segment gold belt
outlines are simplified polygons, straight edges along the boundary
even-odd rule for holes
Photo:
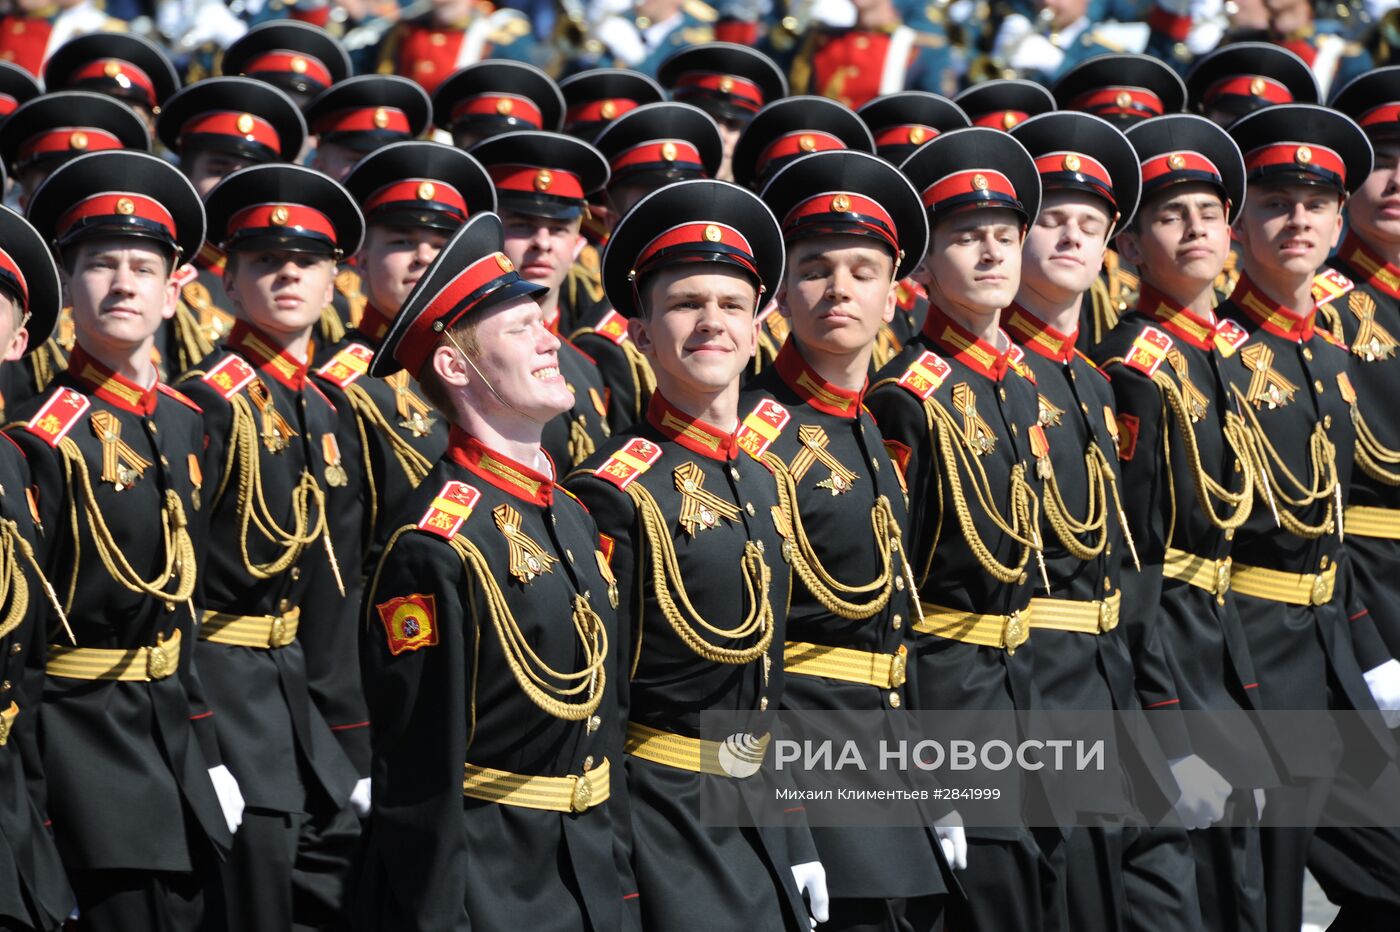
[[[46,664],[46,674],[53,676],[84,680],[108,680],[146,682],[167,678],[176,672],[179,664],[181,633],[177,628],[168,638],[154,646],[124,649],[85,648],[50,644]]]
[[[732,741],[719,742],[687,737],[659,730],[629,721],[625,743],[625,752],[640,759],[686,771],[729,777],[745,777],[757,772],[763,761],[771,736],[767,734],[760,737],[748,736],[749,741],[736,743]]]
[[[1108,633],[1116,628],[1120,617],[1121,592],[1115,592],[1104,600],[1083,601],[1040,597],[1031,599],[1031,628],[1040,628],[1091,634]]]
[[[952,609],[925,602],[921,603],[923,618],[914,624],[914,631],[923,634],[930,634],[980,646],[1004,649],[1011,654],[1029,638],[1032,612],[1030,607],[1007,615],[981,614]]]
[[[1222,603],[1232,584],[1231,558],[1213,559],[1195,555],[1170,547],[1166,553],[1163,568],[1164,576],[1181,581],[1211,593]]]
[[[462,794],[470,798],[526,808],[571,813],[581,813],[608,800],[610,793],[610,765],[605,757],[599,766],[583,774],[558,777],[524,775],[466,763]]]
[[[20,709],[16,702],[12,701],[7,709],[0,710],[0,747],[5,746],[8,742],[11,732],[13,724],[19,713]]]
[[[902,644],[896,653],[887,654],[801,642],[787,641],[784,648],[784,672],[822,677],[887,689],[901,686],[906,681],[907,663],[907,648]]]
[[[294,642],[298,631],[300,608],[296,607],[281,615],[244,616],[220,613],[210,613],[206,615],[200,629],[200,639],[226,645],[265,649],[283,648]]]
[[[1400,510],[1368,506],[1348,506],[1344,513],[1344,525],[1346,533],[1364,537],[1400,540]]]
[[[1303,574],[1280,571],[1266,568],[1236,565],[1233,570],[1230,584],[1237,592],[1260,599],[1301,606],[1320,606],[1332,600],[1337,567],[1332,563],[1322,572],[1315,574]]]

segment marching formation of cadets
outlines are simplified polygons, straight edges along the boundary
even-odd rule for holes
[[[1400,798],[1393,726],[1400,725],[1400,420],[1392,404],[1400,336],[1400,67],[1383,67],[1400,24],[1384,4],[1336,6],[1324,21],[1305,3],[1117,2],[760,4],[413,4],[398,16],[272,0],[243,22],[221,3],[172,4],[158,16],[182,63],[85,2],[0,19],[0,157],[13,209],[0,209],[0,928],[34,930],[694,930],[1299,930],[1309,870],[1351,931],[1400,929],[1400,830],[1341,828],[1367,793]],[[700,818],[701,798],[728,783],[702,712],[915,710],[1115,711],[1141,739],[1116,750],[1150,779],[1087,794],[1022,775],[1018,795],[1055,797],[1057,828],[985,828],[947,804],[905,828],[824,828],[800,806],[765,828],[720,828]],[[1350,710],[1366,724],[1362,736],[1306,748],[1248,713],[1269,710]]]

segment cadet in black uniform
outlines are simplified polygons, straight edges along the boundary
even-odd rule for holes
[[[722,141],[713,120],[698,108],[685,104],[668,102],[643,105],[616,119],[598,135],[595,145],[612,167],[606,191],[610,209],[621,216],[646,194],[677,181],[713,178],[722,157]],[[603,300],[580,320],[570,339],[594,359],[609,390],[609,425],[615,433],[641,421],[656,382],[649,363],[628,336],[626,319]]]
[[[46,616],[47,656],[39,739],[54,834],[79,906],[81,930],[221,927],[216,860],[226,855],[243,806],[238,786],[223,763],[222,738],[195,665],[200,602],[196,576],[206,563],[204,424],[198,404],[160,383],[150,357],[154,336],[176,303],[175,267],[204,240],[204,218],[197,193],[172,165],[146,153],[101,152],[73,160],[55,172],[30,201],[30,214],[41,236],[55,244],[67,278],[77,339],[68,370],[42,395],[20,409],[8,433],[26,451],[38,524],[48,536],[46,564],[69,625]]]
[[[1057,108],[1056,100],[1049,90],[1033,81],[1022,79],[994,79],[972,85],[955,96],[953,100],[968,116],[973,125],[1007,131],[1030,117],[1053,111]]]
[[[296,161],[306,136],[306,126],[298,108],[284,93],[269,85],[244,77],[209,78],[176,93],[164,106],[156,122],[156,134],[166,148],[180,157],[180,167],[202,198],[226,175],[253,164]],[[228,333],[234,320],[216,263],[195,259],[181,269],[181,301],[174,318],[163,330],[157,346],[166,373],[181,374],[203,359]],[[213,249],[206,245],[201,255]]]
[[[229,45],[220,58],[218,73],[225,76],[244,76],[270,84],[286,93],[303,111],[317,95],[350,76],[352,70],[350,58],[344,46],[322,28],[292,19],[279,19],[259,23]]]
[[[141,117],[148,132],[154,132],[155,118],[163,104],[180,86],[179,77],[166,52],[150,40],[134,34],[101,31],[75,37],[56,49],[45,61],[43,75],[45,88],[50,91],[71,90],[87,90],[113,97],[129,105]]]
[[[1226,366],[1232,401],[1243,414],[1256,480],[1256,508],[1233,542],[1231,577],[1266,708],[1360,710],[1368,731],[1347,741],[1345,770],[1338,747],[1284,747],[1285,785],[1270,791],[1267,816],[1283,827],[1263,832],[1269,928],[1280,930],[1301,924],[1303,866],[1319,812],[1331,823],[1355,810],[1357,796],[1380,774],[1395,793],[1394,743],[1374,707],[1400,712],[1400,672],[1353,585],[1343,546],[1343,509],[1348,498],[1355,446],[1354,406],[1358,401],[1350,353],[1316,325],[1312,287],[1314,277],[1341,236],[1344,199],[1368,179],[1373,153],[1364,133],[1350,118],[1319,106],[1298,104],[1269,107],[1232,123],[1229,131],[1244,155],[1250,195],[1236,228],[1243,258],[1242,277],[1220,312],[1241,323],[1246,335]],[[1324,828],[1318,831],[1356,863],[1372,865],[1364,875],[1343,871],[1318,876],[1330,897],[1342,907],[1342,923],[1394,926],[1400,921],[1400,830]]]
[[[612,306],[629,319],[630,335],[650,360],[658,382],[643,422],[609,443],[569,477],[569,487],[587,504],[596,521],[619,595],[618,663],[629,678],[626,733],[627,771],[633,832],[632,856],[644,929],[688,930],[745,928],[801,930],[811,928],[801,891],[808,892],[816,920],[828,919],[824,876],[801,813],[791,825],[751,828],[705,825],[695,820],[704,794],[723,791],[724,781],[741,780],[718,765],[716,742],[702,738],[702,712],[762,713],[781,702],[791,526],[771,468],[743,454],[737,442],[739,379],[753,349],[755,312],[782,277],[783,249],[778,224],[756,196],[729,184],[699,180],[673,184],[643,199],[619,224],[604,255],[604,280]],[[752,734],[760,762],[768,737]]]
[[[70,915],[74,902],[47,821],[42,761],[38,752],[38,723],[43,684],[43,666],[51,625],[56,623],[53,588],[41,568],[40,536],[32,510],[29,468],[23,452],[6,438],[0,438],[0,668],[1,684],[11,685],[0,698],[0,855],[0,927],[18,930],[54,930]],[[16,361],[33,346],[42,345],[55,326],[61,302],[59,275],[44,239],[21,217],[4,207],[0,210],[0,370],[16,369]]]
[[[1134,683],[1133,648],[1157,643],[1126,630],[1144,617],[1132,604],[1124,605],[1123,567],[1137,565],[1123,502],[1127,494],[1118,465],[1118,426],[1109,379],[1076,347],[1082,309],[1113,233],[1132,221],[1142,181],[1136,154],[1121,132],[1100,118],[1076,112],[1059,112],[1030,118],[1009,131],[1035,159],[1045,194],[1039,217],[1026,238],[1018,299],[1006,312],[1004,327],[1026,352],[1025,363],[1036,378],[1039,419],[1050,453],[1036,462],[1044,487],[1041,512],[1049,585],[1031,600],[1031,630],[1036,641],[1034,675],[1047,709],[1115,711],[1124,722],[1108,740],[1110,757],[1121,762],[1126,778],[1118,787],[1076,781],[1068,786],[1078,824],[1053,854],[1072,925],[1124,930],[1148,914],[1155,928],[1196,929],[1200,922],[1189,843],[1182,829],[1150,831],[1180,795],[1162,749],[1153,742]]]
[[[356,782],[356,774],[310,691],[301,627],[309,628],[306,642],[327,642],[322,628],[340,623],[341,613],[310,602],[322,573],[333,574],[337,591],[354,567],[338,565],[327,516],[326,487],[348,481],[336,435],[337,410],[308,376],[310,333],[330,297],[336,260],[359,249],[364,224],[354,202],[341,186],[306,168],[265,164],[230,174],[206,199],[211,240],[227,253],[226,287],[239,318],[224,345],[188,374],[182,386],[202,406],[208,446],[204,495],[211,539],[202,579],[205,607],[199,655],[212,697],[229,715],[221,737],[230,765],[244,786],[249,808],[224,874],[231,928],[283,929],[298,924],[325,925],[337,917],[358,826],[346,803],[367,809],[368,781]],[[364,721],[331,724],[364,727]]]
[[[536,301],[546,287],[521,278],[504,252],[501,221],[490,213],[474,216],[449,243],[395,320],[370,374],[382,378],[401,368],[417,374],[453,425],[446,455],[400,509],[365,601],[365,666],[374,740],[374,801],[355,924],[364,929],[582,930],[605,932],[633,927],[624,915],[636,891],[628,878],[625,785],[622,774],[619,694],[626,689],[617,618],[618,589],[588,511],[555,481],[554,466],[541,444],[542,427],[574,404],[557,355],[560,346]]]
[[[550,328],[557,334],[563,332],[559,312],[560,291],[583,241],[579,228],[587,206],[587,196],[607,185],[609,174],[606,160],[590,145],[557,133],[524,131],[496,136],[474,146],[471,152],[487,169],[496,187],[500,218],[505,230],[505,251],[522,277],[548,289],[538,300]],[[593,360],[564,338],[559,353],[561,367],[576,397],[572,410],[552,420],[545,430],[543,444],[562,474],[591,455],[611,433],[608,424],[608,390]]]
[[[637,71],[614,68],[594,68],[574,74],[560,81],[558,86],[565,104],[562,131],[586,142],[593,143],[598,134],[613,121],[638,107],[667,100],[666,93],[654,79]]]
[[[1040,483],[1033,461],[1046,455],[1034,383],[1018,349],[999,326],[1001,310],[1012,302],[1018,289],[1022,238],[1039,211],[1041,188],[1034,162],[1019,143],[999,130],[974,127],[943,133],[917,151],[901,168],[919,192],[931,220],[930,245],[918,272],[932,302],[923,330],[880,374],[866,401],[910,492],[912,536],[908,548],[922,605],[914,622],[919,709],[1035,710],[1040,704],[1028,641],[1034,574],[1045,584],[1037,516]],[[949,923],[965,929],[1040,929],[1048,926],[1055,875],[1027,827],[970,827],[965,869],[958,875],[969,902],[951,913]],[[1032,779],[1015,787],[1025,812],[1039,781]]]
[[[904,540],[909,530],[903,483],[863,402],[876,333],[895,313],[894,286],[921,262],[927,245],[927,219],[916,191],[894,166],[866,153],[831,152],[797,160],[777,174],[762,193],[766,204],[782,221],[788,261],[777,301],[792,331],[774,363],[748,385],[738,441],[745,451],[775,467],[793,522],[793,560],[800,583],[794,585],[784,649],[784,709],[822,711],[912,709],[915,690],[906,678],[918,612]],[[894,829],[812,828],[813,837],[829,878],[833,929],[931,929],[938,926],[948,888],[939,840],[928,826]]]
[[[434,126],[449,132],[455,146],[465,149],[484,139],[507,132],[535,130],[559,132],[563,124],[564,101],[559,88],[551,78],[538,68],[521,62],[502,60],[488,60],[469,65],[456,71],[439,86],[432,96]]]
[[[1316,80],[1307,64],[1293,52],[1277,44],[1260,42],[1241,42],[1224,45],[1196,61],[1185,77],[1189,110],[1202,115],[1225,128],[1244,115],[1269,106],[1293,103],[1315,104],[1321,102]]]

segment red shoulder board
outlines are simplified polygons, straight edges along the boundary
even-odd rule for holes
[[[160,393],[177,401],[198,413],[202,414],[203,410],[199,405],[185,395],[173,388],[161,382],[157,382],[157,389]]]
[[[1311,289],[1312,296],[1316,304],[1320,305],[1328,303],[1351,291],[1355,286],[1353,281],[1332,268],[1325,268],[1315,276]]]
[[[173,280],[181,290],[187,285],[196,280],[198,275],[198,271],[193,264],[186,264],[179,266],[174,275]]]
[[[255,378],[255,372],[247,362],[235,354],[229,354],[217,365],[203,375],[203,380],[211,385],[225,400],[229,400]]]
[[[1032,385],[1036,385],[1037,381],[1033,372],[1025,362],[1025,350],[1018,345],[1013,344],[1009,352],[1010,367],[1019,375],[1029,381]]]
[[[781,405],[771,399],[763,399],[746,417],[736,436],[736,443],[755,459],[759,459],[776,440],[791,419],[791,414]]]
[[[464,482],[454,480],[446,483],[435,497],[418,523],[418,528],[449,540],[457,534],[461,527],[470,516],[482,494],[476,488]]]
[[[911,363],[896,383],[923,400],[927,400],[941,385],[951,372],[951,366],[935,354],[927,351]]]
[[[643,438],[633,438],[593,472],[595,476],[611,483],[621,490],[625,490],[635,478],[649,469],[662,456],[662,449],[656,444]]]
[[[1249,333],[1244,327],[1233,320],[1228,318],[1222,318],[1217,324],[1213,337],[1215,347],[1224,357],[1229,358],[1249,339]]]
[[[59,388],[39,410],[26,426],[29,431],[56,448],[84,413],[89,409],[91,404],[88,398],[80,393],[68,388]]]
[[[1150,378],[1156,373],[1174,343],[1171,337],[1155,327],[1146,326],[1135,340],[1123,360],[1125,365],[1142,373]]]
[[[414,593],[403,597],[396,597],[375,606],[386,632],[388,647],[391,654],[396,656],[406,651],[413,651],[438,644],[439,637],[435,611],[435,595]]]
[[[597,333],[619,346],[628,340],[627,319],[613,309],[609,309],[594,329]]]
[[[318,376],[343,390],[367,373],[370,364],[374,356],[374,350],[365,344],[357,343],[350,343],[343,348],[324,365],[315,372]]]

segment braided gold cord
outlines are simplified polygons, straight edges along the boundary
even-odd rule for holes
[[[716,627],[701,616],[690,601],[664,515],[655,499],[641,484],[633,482],[626,491],[638,509],[651,560],[653,591],[664,616],[685,645],[700,657],[715,663],[742,665],[755,661],[766,654],[774,635],[774,613],[769,598],[772,572],[753,540],[746,543],[741,566],[749,612],[739,625],[730,629]],[[726,648],[711,643],[696,630],[696,625],[717,637],[738,640],[758,634],[758,641],[746,648]]]
[[[1247,435],[1260,487],[1272,503],[1282,503],[1285,507],[1275,507],[1275,513],[1282,527],[1292,535],[1305,539],[1314,539],[1335,530],[1337,514],[1336,503],[1340,487],[1336,464],[1335,448],[1321,423],[1316,423],[1309,439],[1310,485],[1305,485],[1288,467],[1271,442],[1244,395],[1236,387],[1235,392],[1247,420]],[[1309,524],[1298,518],[1291,509],[1302,509],[1326,500],[1323,520],[1318,524]],[[1295,494],[1287,495],[1279,474]]]
[[[1074,518],[1063,499],[1053,470],[1042,480],[1047,491],[1043,504],[1046,519],[1062,544],[1073,557],[1082,561],[1095,560],[1104,550],[1108,539],[1107,500],[1104,475],[1094,454],[1102,455],[1096,443],[1091,443],[1085,454],[1085,477],[1088,489],[1085,518],[1081,520]],[[1087,545],[1079,537],[1097,533],[1097,542]]]
[[[204,334],[200,323],[183,298],[177,302],[175,315],[172,321],[178,355],[179,371],[183,372],[197,364],[213,351],[214,345]]]
[[[0,605],[8,606],[3,619],[0,623],[0,637],[5,636],[18,627],[29,607],[29,591],[27,578],[19,566],[17,552],[19,545],[25,543],[19,533],[16,522],[7,519],[0,523]]]
[[[587,423],[585,415],[580,414],[570,420],[570,433],[568,445],[571,465],[577,465],[590,456],[596,451],[596,445],[587,430]]]
[[[395,457],[412,486],[417,486],[432,468],[432,463],[410,444],[386,418],[365,389],[352,383],[346,391],[355,412],[372,425],[388,440]]]
[[[1251,453],[1252,447],[1245,426],[1237,414],[1227,410],[1223,427],[1223,438],[1243,475],[1243,481],[1239,492],[1233,491],[1213,478],[1203,465],[1198,444],[1185,402],[1175,382],[1168,376],[1159,372],[1153,378],[1173,415],[1183,440],[1197,500],[1208,522],[1219,530],[1234,530],[1243,525],[1252,511],[1255,479]],[[1232,513],[1222,517],[1215,509],[1215,500],[1232,509]]]
[[[1400,464],[1400,451],[1391,450],[1381,442],[1363,416],[1359,406],[1353,406],[1353,419],[1356,432],[1355,456],[1357,463],[1366,475],[1388,486],[1400,486],[1400,472],[1390,468]]]

